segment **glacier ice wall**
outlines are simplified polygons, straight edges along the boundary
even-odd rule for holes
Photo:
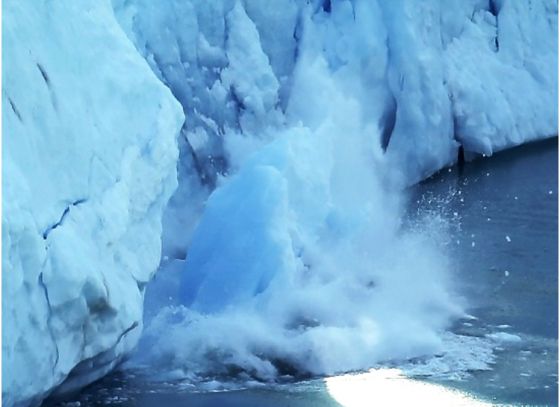
[[[238,134],[244,134],[244,149],[250,148],[248,139],[262,139],[269,124],[281,124],[291,94],[293,74],[301,48],[300,40],[306,14],[320,30],[323,53],[333,73],[343,66],[361,67],[359,77],[362,82],[361,101],[369,109],[366,113],[380,130],[379,142],[402,170],[409,183],[420,180],[456,160],[459,144],[469,152],[488,155],[505,148],[556,134],[557,62],[557,3],[551,0],[521,2],[504,0],[397,1],[325,0],[306,1],[284,0],[270,4],[255,0],[207,2],[195,1],[170,1],[164,6],[145,0],[113,0],[120,22],[154,70],[182,104],[189,119],[185,125],[183,163],[194,161],[202,183],[215,185],[215,178],[235,164],[235,153],[227,144]]]
[[[164,6],[145,0],[113,1],[120,23],[156,73],[182,103],[187,119],[182,131],[179,188],[167,210],[164,232],[164,260],[147,302],[150,321],[141,356],[175,374],[198,375],[227,374],[240,368],[263,379],[292,370],[323,373],[360,368],[385,358],[407,357],[433,351],[440,346],[437,333],[460,308],[449,299],[445,255],[426,239],[426,235],[441,233],[440,225],[426,224],[424,232],[402,230],[398,196],[403,185],[413,183],[456,161],[460,145],[469,154],[486,154],[556,133],[557,4],[552,1],[365,1],[361,0],[319,1],[171,1]]]
[[[36,404],[54,388],[64,382],[59,392],[68,391],[84,385],[105,374],[135,345],[141,330],[144,287],[158,266],[161,248],[161,215],[169,197],[176,187],[177,135],[184,118],[180,106],[136,51],[116,21],[110,3],[95,1],[78,2],[6,1],[3,5],[3,182],[2,241],[3,330],[2,351],[3,401],[6,406]]]

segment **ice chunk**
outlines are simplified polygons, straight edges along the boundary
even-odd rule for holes
[[[498,332],[494,333],[488,334],[485,336],[490,339],[494,340],[498,342],[511,343],[515,343],[520,342],[523,340],[520,336],[504,332]]]
[[[183,120],[181,109],[168,90],[156,78],[117,24],[109,3],[96,1],[45,3],[26,1],[8,1],[3,4],[3,173],[2,340],[3,402],[6,406],[41,402],[42,397],[70,376],[62,389],[69,390],[85,385],[106,373],[134,346],[141,332],[143,288],[157,267],[160,258],[161,214],[176,185],[177,134]]]

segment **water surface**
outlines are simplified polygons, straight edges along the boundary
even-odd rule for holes
[[[453,261],[451,273],[456,288],[458,301],[462,301],[473,318],[458,321],[451,331],[458,334],[491,342],[494,359],[490,370],[474,371],[455,380],[450,377],[415,376],[416,382],[441,385],[449,389],[457,389],[491,403],[504,404],[557,405],[558,278],[558,180],[557,139],[517,148],[469,163],[460,171],[456,168],[443,171],[410,190],[410,219],[432,212],[443,218],[450,226],[449,240],[444,246]],[[203,388],[195,388],[185,383],[157,383],[128,373],[116,372],[85,389],[70,401],[81,405],[230,407],[275,406],[341,406],[345,399],[338,397],[328,379],[280,385],[244,384],[248,388],[225,391],[223,384],[210,382]],[[362,392],[359,382],[368,383],[369,388],[375,385],[366,374],[348,379],[350,392]],[[381,393],[363,391],[358,397],[369,398]],[[427,387],[433,394],[441,387]],[[404,390],[410,383],[402,381]],[[472,358],[478,357],[474,348]]]
[[[557,138],[520,147],[468,163],[460,174],[458,170],[444,171],[416,187],[413,197],[425,208],[447,199],[445,215],[454,226],[449,250],[455,265],[454,279],[469,308],[468,312],[479,318],[457,326],[454,330],[473,335],[486,335],[492,332],[504,332],[519,336],[521,341],[507,342],[496,351],[497,361],[492,371],[476,373],[468,380],[454,385],[492,398],[499,402],[557,405],[558,378],[557,374],[558,298],[558,155]]]

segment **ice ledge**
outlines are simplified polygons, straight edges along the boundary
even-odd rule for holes
[[[3,4],[3,56],[7,62],[3,74],[3,200],[2,227],[3,336],[2,341],[3,401],[6,406],[37,405],[56,388],[56,396],[77,389],[109,372],[135,345],[140,334],[144,288],[159,264],[161,249],[161,216],[169,198],[176,187],[177,135],[184,121],[182,110],[169,91],[155,76],[116,23],[110,2],[90,0],[77,3],[69,0],[50,3],[10,0]]]

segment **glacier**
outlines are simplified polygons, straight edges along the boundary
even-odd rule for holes
[[[106,374],[139,346],[129,362],[179,379],[239,374],[266,380],[293,373],[328,374],[370,367],[374,363],[440,352],[444,330],[463,310],[446,272],[450,265],[445,251],[446,227],[437,216],[428,216],[412,228],[403,227],[404,188],[456,162],[460,145],[470,158],[557,134],[557,3],[551,0],[452,0],[448,1],[284,0],[280,1],[126,0],[48,3],[12,0],[4,2],[3,155],[3,398],[7,405],[35,405],[48,395],[72,391]]]
[[[141,331],[143,292],[159,262],[162,211],[176,186],[177,136],[184,118],[181,108],[167,88],[160,83],[117,24],[110,3],[94,1],[76,3],[72,1],[56,2],[6,1],[3,6],[3,177],[2,246],[3,326],[2,349],[3,403],[8,406],[37,404],[55,388],[61,393],[74,390],[100,377],[113,368],[136,343]]]

